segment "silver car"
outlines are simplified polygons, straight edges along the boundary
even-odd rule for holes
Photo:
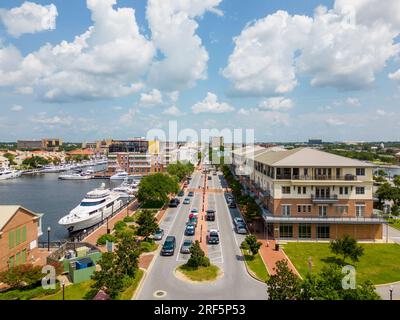
[[[236,226],[239,224],[245,224],[244,220],[240,217],[235,217],[234,220],[235,227]]]
[[[247,229],[245,224],[243,223],[238,223],[237,225],[236,223],[236,228],[235,228],[237,233],[240,234],[247,234]]]
[[[164,230],[162,229],[157,230],[154,234],[154,240],[162,240],[162,239],[164,235]]]
[[[181,253],[186,254],[190,253],[190,249],[192,245],[192,240],[185,240],[182,245],[181,248]]]

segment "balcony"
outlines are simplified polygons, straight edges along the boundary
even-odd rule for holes
[[[319,181],[355,181],[357,180],[357,176],[349,174],[347,175],[342,176],[328,175],[300,175],[280,174],[282,175],[277,175],[276,178],[278,180],[298,180]]]
[[[323,196],[319,195],[311,195],[311,200],[313,203],[320,204],[324,204],[335,203],[339,201],[338,196],[336,195]]]

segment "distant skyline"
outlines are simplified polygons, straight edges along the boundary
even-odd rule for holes
[[[0,142],[54,137],[73,142],[91,141],[106,138],[124,139],[137,136],[145,136],[148,130],[156,128],[168,130],[168,120],[178,121],[179,129],[254,129],[256,141],[304,142],[317,137],[327,142],[344,141],[399,141],[400,61],[400,0],[385,0],[385,6],[378,0],[187,0],[87,0],[73,1],[51,0],[2,0],[0,6]]]

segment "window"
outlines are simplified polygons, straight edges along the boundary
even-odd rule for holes
[[[302,188],[300,187],[298,187],[298,194],[301,194]]]
[[[26,239],[27,235],[27,231],[26,226],[23,226],[22,231],[22,242],[24,242],[28,239]]]
[[[356,187],[356,193],[357,195],[361,195],[365,194],[365,187]]]
[[[15,236],[16,240],[16,245],[18,246],[21,242],[21,230],[17,228],[15,232],[16,232],[16,238]]]
[[[293,238],[293,225],[289,224],[282,224],[284,225],[280,225],[280,238]]]
[[[96,206],[101,204],[105,202],[106,201],[104,198],[103,200],[91,202],[82,202],[81,201],[80,206],[86,207],[91,206]]]
[[[336,214],[341,215],[346,215],[348,212],[348,206],[336,206]]]
[[[19,251],[16,255],[16,259],[15,264],[17,266],[21,264],[21,259],[20,261],[21,257],[21,253]]]
[[[330,229],[329,225],[317,225],[317,238],[320,239],[329,239],[330,237]]]
[[[282,186],[282,194],[290,194],[290,187],[288,186]]]
[[[14,266],[14,256],[11,256],[8,261],[9,267],[9,268],[13,268]]]
[[[365,176],[365,168],[356,168],[356,175],[359,176]]]
[[[359,217],[363,217],[365,213],[365,205],[363,204],[356,204],[355,208],[356,210],[356,216]]]
[[[342,195],[348,195],[348,187],[340,187],[339,190],[339,194]]]
[[[305,187],[303,187],[303,194],[304,194],[308,193],[306,192],[307,188]]]
[[[13,231],[15,230],[11,231],[8,233],[9,245],[9,249],[12,249],[15,245],[15,231]]]
[[[26,262],[26,249],[23,249],[21,253],[21,264],[25,264]]]
[[[326,217],[327,215],[327,211],[328,207],[326,206],[319,206],[318,208],[319,212],[319,216],[322,217]]]
[[[297,213],[301,213],[302,212],[302,208],[301,205],[298,205],[297,208]]]
[[[298,229],[298,237],[302,239],[310,239],[311,237],[311,225],[309,224],[299,224]]]
[[[284,216],[290,216],[291,212],[291,206],[289,205],[281,205],[281,214]]]

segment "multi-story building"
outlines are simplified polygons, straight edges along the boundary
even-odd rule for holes
[[[210,146],[212,149],[217,148],[219,149],[221,146],[224,146],[224,138],[221,136],[217,136],[219,137],[210,137]]]
[[[41,225],[41,220],[42,214],[38,214],[17,205],[10,206],[4,205],[0,205],[0,272],[17,265],[34,262],[37,257],[36,256],[38,249],[38,237],[42,234]]]
[[[17,148],[20,149],[32,150],[33,149],[41,149],[55,151],[59,150],[59,149],[62,145],[62,140],[60,139],[53,139],[45,138],[47,139],[37,140],[18,140],[17,143]]]
[[[309,148],[298,148],[289,150],[273,149],[254,155],[254,169],[251,173],[245,172],[242,178],[262,202],[264,207],[263,217],[269,234],[275,238],[296,239],[304,240],[311,239],[335,239],[347,234],[359,240],[369,240],[382,239],[384,221],[373,214],[373,165],[363,162]]]

